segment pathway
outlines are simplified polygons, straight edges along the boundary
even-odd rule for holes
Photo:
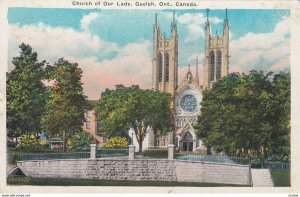
[[[253,168],[251,169],[252,175],[253,187],[272,187],[274,186],[269,169],[253,169]]]

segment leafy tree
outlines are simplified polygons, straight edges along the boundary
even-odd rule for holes
[[[149,129],[147,128],[152,128],[156,131],[158,130],[162,133],[169,132],[172,124],[172,114],[170,109],[171,99],[169,94],[151,90],[145,90],[139,89],[139,87],[134,85],[130,87],[125,87],[122,85],[117,85],[115,90],[110,90],[108,89],[103,93],[96,110],[97,112],[97,116],[100,122],[100,129],[104,131],[109,135],[125,135],[131,127],[134,131],[139,145],[139,149],[142,150],[142,143]]]
[[[86,103],[85,98],[83,94],[82,83],[81,84],[82,70],[79,68],[77,63],[71,63],[61,58],[55,65],[55,66],[50,69],[52,74],[50,75],[54,81],[48,101],[45,107],[46,109],[45,113],[42,118],[42,123],[43,127],[50,136],[55,136],[57,135],[63,138],[64,146],[64,151],[66,151],[68,138],[75,132],[81,131],[83,123],[84,117],[84,110]]]
[[[7,125],[8,131],[7,135],[11,137],[18,137],[23,134],[35,133],[38,134],[41,130],[41,125],[40,123],[41,117],[44,112],[44,108],[46,101],[47,97],[46,88],[42,81],[44,78],[44,65],[47,63],[44,61],[40,63],[37,59],[37,53],[32,51],[32,48],[24,43],[19,46],[21,50],[20,56],[14,57],[12,62],[15,67],[11,72],[7,74],[6,85],[7,83]]]
[[[272,127],[272,131],[269,136],[270,139],[268,144],[270,157],[273,160],[285,161],[285,162],[289,161],[290,157],[290,121],[291,95],[290,83],[291,81],[289,72],[280,72],[274,76],[272,86],[273,84],[273,93],[272,91],[273,96],[270,105],[268,109],[268,113],[270,114],[270,119]]]
[[[289,110],[290,106],[289,101],[290,88],[288,74],[281,73],[274,76],[272,72],[268,73],[251,71],[249,75],[238,75],[232,74],[216,83],[212,89],[204,92],[201,115],[199,115],[199,120],[196,126],[199,137],[203,139],[208,148],[212,146],[218,151],[224,151],[228,154],[234,155],[238,151],[240,155],[244,150],[253,150],[257,152],[263,149],[263,155],[267,158],[267,151],[277,151],[282,147],[289,147],[289,127]]]
[[[68,149],[73,150],[80,151],[89,147],[91,143],[92,139],[92,136],[87,133],[86,133],[83,131],[73,132],[72,134],[68,140]]]

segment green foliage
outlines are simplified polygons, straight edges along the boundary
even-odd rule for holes
[[[68,149],[73,150],[80,151],[89,148],[89,147],[91,143],[92,139],[91,135],[88,134],[83,131],[79,131],[74,133],[73,133],[68,140]]]
[[[119,148],[126,147],[128,146],[128,142],[126,138],[124,137],[113,137],[111,138],[106,142],[103,144],[103,147],[108,148]]]
[[[49,75],[54,82],[53,86],[51,86],[51,92],[48,100],[46,106],[45,105],[46,110],[42,118],[42,123],[43,127],[46,131],[49,136],[61,136],[64,140],[64,151],[66,151],[66,143],[68,138],[75,132],[80,132],[82,127],[84,116],[84,110],[86,103],[85,98],[83,94],[82,83],[81,84],[82,70],[79,68],[77,63],[70,63],[63,59],[59,59],[54,67],[49,68],[51,75]]]
[[[263,163],[264,163],[264,159],[263,155],[258,155],[252,158],[251,159],[251,167],[254,168],[261,168]]]
[[[148,149],[150,150],[146,150],[142,152],[142,154],[144,157],[159,158],[168,158],[168,150],[166,149]]]
[[[199,117],[196,127],[199,137],[202,138],[207,146],[211,146],[218,151],[223,151],[230,155],[236,155],[237,151],[242,154],[244,150],[257,152],[262,149],[265,158],[270,154],[283,155],[288,156],[290,144],[290,74],[282,72],[278,74],[251,71],[249,75],[240,76],[232,74],[216,83],[212,89],[204,91],[201,114]]]
[[[42,82],[45,76],[44,73],[44,69],[45,61],[41,62],[38,62],[37,57],[37,53],[32,51],[32,48],[24,43],[19,46],[21,50],[20,56],[14,57],[12,62],[15,67],[11,72],[7,74],[6,85],[7,83],[7,128],[8,132],[7,135],[11,137],[17,137],[23,134],[32,133],[36,133],[40,132],[41,128],[40,120],[43,113],[47,97],[46,88]]]
[[[24,151],[41,151],[45,149],[46,147],[46,142],[38,140],[34,135],[29,135],[23,134],[20,139],[20,141],[16,147],[17,150]]]
[[[284,170],[274,169],[270,169],[271,174],[274,184],[275,187],[289,187],[291,186],[291,182],[290,178],[291,180],[290,170]]]
[[[134,131],[141,150],[143,140],[147,132],[148,127],[152,127],[155,133],[158,129],[161,133],[165,133],[170,130],[172,123],[172,115],[170,106],[171,104],[171,97],[169,94],[152,90],[142,90],[137,86],[125,87],[122,85],[117,85],[115,90],[110,90],[108,89],[103,93],[96,109],[97,117],[100,122],[100,129],[108,135],[126,135],[131,127]]]

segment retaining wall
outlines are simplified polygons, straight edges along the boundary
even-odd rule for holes
[[[150,159],[121,160],[121,159],[66,159],[62,160],[46,160],[24,161],[18,162],[17,165],[26,176],[42,178],[44,177],[59,178],[73,178],[94,179],[117,180],[141,180],[164,181],[193,182],[199,182],[222,183],[230,184],[251,185],[251,175],[249,166],[244,165],[226,164],[206,162],[182,160]]]

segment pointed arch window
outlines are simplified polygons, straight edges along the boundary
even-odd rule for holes
[[[160,52],[159,57],[159,82],[162,82],[162,61],[163,63],[162,59],[162,55]]]
[[[214,81],[215,71],[215,55],[214,51],[211,51],[210,54],[210,81]]]
[[[217,80],[221,79],[221,75],[222,61],[222,52],[219,50],[217,53],[217,69],[216,72],[217,70],[216,75]]]
[[[167,52],[165,55],[165,81],[168,82],[169,80],[169,55]]]

